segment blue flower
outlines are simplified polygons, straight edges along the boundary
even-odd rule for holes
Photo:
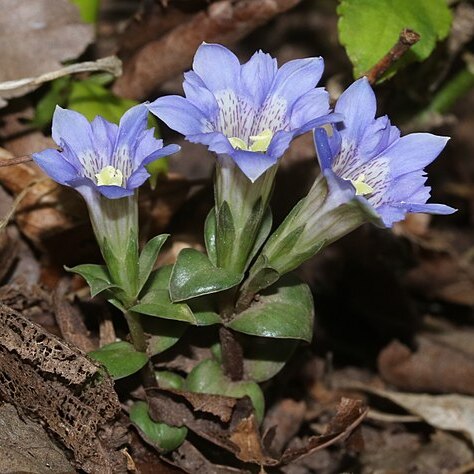
[[[49,149],[33,154],[33,159],[47,175],[60,184],[76,188],[87,200],[93,195],[99,193],[106,198],[115,199],[133,195],[135,189],[142,185],[150,175],[144,166],[155,160],[179,151],[180,147],[176,145],[163,146],[162,140],[154,139],[154,129],[147,129],[148,108],[142,104],[133,107],[124,114],[118,126],[98,116],[90,123],[80,113],[57,106],[53,116],[52,137],[61,150]]]
[[[255,53],[248,62],[242,65],[233,53],[221,45],[204,43],[198,49],[194,58],[193,70],[186,73],[183,86],[186,97],[176,96],[161,97],[149,105],[150,110],[170,127],[186,136],[189,141],[207,145],[210,150],[218,154],[230,156],[247,177],[253,182],[280,159],[294,137],[338,118],[330,112],[327,92],[322,88],[315,88],[322,75],[324,66],[322,58],[310,58],[290,61],[278,68],[276,59],[260,51]]]
[[[391,124],[389,119],[385,116],[375,119],[376,107],[375,95],[366,78],[361,78],[351,85],[340,97],[334,111],[344,115],[344,123],[334,127],[330,137],[323,128],[315,129],[315,144],[322,171],[327,180],[333,206],[353,201],[358,204],[383,226],[390,227],[396,222],[404,219],[406,212],[419,212],[435,214],[451,214],[456,210],[446,205],[426,203],[430,196],[430,188],[424,185],[427,179],[424,168],[436,158],[446,145],[448,138],[426,133],[413,133],[401,138],[399,129]]]

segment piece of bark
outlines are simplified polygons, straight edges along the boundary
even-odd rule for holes
[[[301,0],[242,0],[235,2],[228,0],[223,0],[211,4],[206,11],[200,12],[194,15],[186,22],[179,25],[161,38],[145,45],[124,64],[124,73],[115,83],[113,89],[115,93],[123,97],[141,100],[155,92],[160,84],[182,72],[190,66],[192,58],[196,50],[203,41],[227,44],[234,42],[242,38],[277,15],[297,5]]]

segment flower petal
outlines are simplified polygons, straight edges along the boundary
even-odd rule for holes
[[[288,108],[291,108],[296,100],[304,94],[308,92],[316,86],[322,75],[324,68],[324,60],[320,57],[315,58],[309,58],[293,60],[282,65],[277,72],[270,94],[284,98],[288,104]]]
[[[215,96],[212,93],[205,85],[200,77],[193,71],[189,71],[184,74],[185,79],[183,83],[183,88],[187,99],[212,121],[213,121],[218,113],[218,107]]]
[[[181,147],[175,144],[171,144],[159,149],[157,149],[151,153],[146,157],[142,160],[141,165],[146,165],[161,158],[171,155],[180,151]]]
[[[376,100],[375,95],[366,77],[363,77],[355,82],[345,90],[338,100],[334,111],[344,115],[344,126],[340,130],[343,136],[357,145],[361,140],[367,127],[372,124],[376,111]]]
[[[447,215],[452,214],[458,210],[447,205],[432,203],[423,204],[411,203],[402,203],[405,208],[407,212],[416,213],[425,213],[443,215]]]
[[[118,130],[118,125],[109,122],[100,116],[96,116],[90,125],[91,127],[94,143],[94,147],[97,153],[105,155],[109,157],[112,156]]]
[[[379,155],[390,159],[390,166],[391,172],[394,177],[422,169],[432,162],[440,153],[444,148],[449,139],[448,137],[437,136],[429,133],[413,133],[403,137],[396,141],[388,148]]]
[[[203,43],[196,52],[193,63],[193,69],[200,77],[208,89],[214,92],[230,89],[239,90],[240,84],[240,63],[237,57],[229,50],[223,46],[218,44],[211,44]]]
[[[272,166],[277,163],[278,159],[262,153],[260,153],[242,150],[234,150],[230,155],[231,157],[244,174],[253,182],[257,180],[264,172]]]
[[[328,114],[330,110],[329,105],[329,95],[324,88],[316,88],[299,97],[294,104],[290,112],[290,128],[299,128],[317,118]]]
[[[47,149],[43,151],[32,155],[33,159],[40,168],[51,178],[55,181],[66,186],[68,181],[75,179],[78,175],[77,169],[64,159],[64,157],[62,153],[55,149]]]
[[[207,145],[210,151],[212,151],[218,154],[229,154],[233,153],[235,149],[233,148],[228,139],[225,135],[220,132],[213,132],[209,133],[203,133],[186,136],[187,140],[193,143],[197,143]]]
[[[241,70],[242,86],[245,87],[246,92],[251,96],[255,105],[259,107],[263,104],[270,90],[278,68],[276,59],[272,58],[271,55],[258,51],[252,56],[248,62],[243,65]]]
[[[61,147],[61,141],[68,143],[72,151],[77,155],[94,149],[92,138],[92,132],[90,124],[84,116],[75,111],[64,109],[57,105],[53,115],[52,126],[52,139]]]
[[[172,129],[184,135],[188,135],[199,134],[208,130],[211,126],[205,114],[183,97],[174,95],[175,96],[167,96],[159,98],[149,105],[148,107],[151,112],[164,122]]]
[[[139,187],[140,186],[150,177],[150,173],[148,172],[144,166],[142,166],[135,170],[132,174],[127,181],[126,186],[127,190],[132,190]]]
[[[133,189],[124,188],[120,186],[108,185],[103,185],[101,186],[97,186],[97,190],[105,197],[111,199],[117,199],[133,195],[134,193]]]
[[[148,108],[146,104],[138,104],[127,111],[120,120],[118,133],[115,145],[115,150],[125,147],[133,150],[137,147],[138,138],[147,127],[148,115]]]

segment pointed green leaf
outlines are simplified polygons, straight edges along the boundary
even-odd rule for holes
[[[144,330],[149,336],[147,340],[148,355],[153,356],[163,352],[178,342],[188,327],[188,324],[150,316],[140,315],[140,319]]]
[[[105,265],[83,264],[83,265],[79,265],[72,268],[64,267],[67,271],[79,274],[81,276],[85,279],[90,288],[91,296],[92,298],[105,290],[112,288],[118,288],[118,286],[110,282],[110,276]]]
[[[207,217],[205,221],[204,232],[205,244],[207,253],[210,261],[215,265],[217,265],[216,235],[216,223],[215,208],[212,208]]]
[[[172,451],[180,446],[187,436],[187,427],[173,427],[163,423],[153,421],[149,415],[147,403],[143,401],[137,401],[131,407],[129,413],[130,420],[138,429],[141,435],[148,443],[157,448],[160,452],[164,453]]]
[[[225,269],[214,266],[207,256],[194,249],[188,248],[181,251],[173,268],[170,281],[170,294],[172,301],[184,301],[199,296],[219,292],[233,287],[240,283],[243,277],[243,274],[236,274]]]
[[[106,368],[111,376],[116,380],[126,377],[138,371],[148,362],[148,358],[146,354],[135,350],[132,344],[125,341],[119,341],[107,345],[95,351],[90,352],[88,355],[93,359],[103,364]]]
[[[187,301],[187,303],[194,315],[197,321],[197,326],[204,326],[216,324],[220,323],[220,319],[217,308],[215,304],[214,298],[212,298],[212,295],[207,295],[196,298]]]
[[[249,256],[246,266],[246,269],[252,261],[258,253],[258,252],[267,239],[270,233],[272,226],[273,222],[271,209],[268,207],[262,220],[260,226],[254,245],[252,251]]]
[[[156,262],[156,260],[163,245],[169,236],[169,234],[162,234],[157,236],[156,236],[147,242],[142,251],[139,258],[139,291],[142,289],[151,273]]]
[[[196,324],[197,322],[192,312],[186,304],[178,304],[171,301],[168,288],[172,266],[168,265],[153,272],[143,290],[141,297],[136,305],[129,309],[132,311],[151,316]]]
[[[293,276],[287,275],[274,285],[261,293],[258,301],[253,303],[249,308],[236,316],[228,325],[236,331],[251,335],[274,338],[300,339],[310,342],[312,338],[314,313],[312,295],[308,286],[300,282]]]
[[[239,250],[235,248],[235,243],[236,233],[232,213],[228,203],[224,201],[218,211],[216,218],[216,249],[218,249],[217,254],[217,265],[225,266],[226,262],[232,261],[230,255]]]

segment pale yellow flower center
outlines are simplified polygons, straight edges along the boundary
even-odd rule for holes
[[[351,182],[355,188],[356,192],[356,195],[362,195],[362,196],[373,193],[375,191],[374,190],[371,186],[364,182],[365,180],[365,174],[361,174],[356,180],[351,180]]]
[[[237,137],[232,137],[228,139],[232,146],[236,149],[255,152],[266,152],[270,144],[271,140],[273,136],[273,132],[269,129],[262,131],[259,135],[251,136],[249,138],[253,143],[248,147],[246,143],[241,139]]]
[[[117,169],[110,165],[104,167],[100,172],[95,175],[97,180],[97,185],[101,186],[104,185],[109,185],[122,186],[123,180],[123,174],[121,170]]]

